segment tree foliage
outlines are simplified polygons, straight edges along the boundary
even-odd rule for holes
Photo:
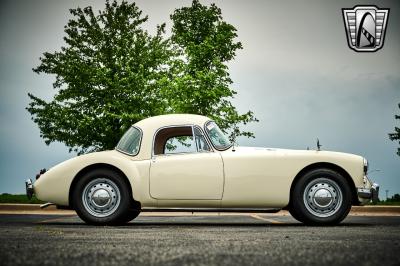
[[[206,115],[214,119],[224,132],[230,131],[233,138],[241,135],[252,137],[252,132],[240,131],[237,125],[241,123],[245,124],[257,120],[251,110],[244,114],[240,114],[230,101],[237,92],[229,87],[232,83],[228,70],[227,63],[234,58],[238,49],[242,49],[242,44],[235,41],[237,35],[235,27],[223,20],[220,9],[214,4],[209,7],[200,4],[198,0],[194,0],[191,6],[178,9],[170,16],[173,24],[171,39],[178,57],[172,66],[173,79],[168,93],[175,96],[169,101],[169,107],[175,112],[201,114]]]
[[[220,10],[214,4],[209,7],[201,5],[198,1],[193,1],[192,6],[178,9],[171,16],[173,26],[171,38],[165,38],[165,25],[158,26],[157,31],[153,36],[143,29],[143,25],[148,19],[134,3],[123,2],[119,3],[115,0],[111,3],[107,0],[105,9],[95,14],[91,7],[71,9],[72,17],[65,27],[65,44],[60,51],[44,53],[39,66],[33,69],[38,74],[42,73],[55,75],[53,86],[56,90],[54,98],[48,102],[28,93],[31,100],[27,109],[38,126],[46,144],[57,141],[65,143],[71,150],[81,153],[114,148],[122,134],[131,125],[144,118],[165,113],[191,113],[211,116],[226,132],[230,129],[238,135],[252,136],[251,132],[241,132],[236,125],[256,121],[251,111],[240,115],[230,101],[236,92],[228,87],[232,83],[226,63],[234,58],[236,50],[242,47],[240,42],[235,42],[236,30],[233,26],[223,21]]]
[[[400,194],[397,193],[395,194],[390,198],[389,198],[385,201],[390,202],[400,202]]]
[[[165,108],[159,94],[162,78],[166,70],[163,66],[165,61],[169,59],[168,42],[163,37],[164,25],[158,28],[156,36],[151,36],[140,27],[147,19],[134,3],[130,4],[123,2],[119,5],[115,0],[111,5],[107,0],[105,10],[95,15],[91,7],[73,9],[69,10],[73,17],[68,23],[65,28],[66,37],[64,39],[67,45],[58,52],[44,54],[38,67],[33,70],[37,73],[55,74],[56,80],[52,86],[58,90],[52,102],[46,102],[31,94],[28,95],[32,100],[27,109],[32,115],[34,120],[38,125],[46,144],[56,141],[64,142],[70,149],[82,153],[88,151],[113,148],[124,131],[132,124],[144,118],[164,113]]]
[[[389,133],[389,139],[393,141],[398,141],[398,142],[400,146],[400,129],[399,127],[395,127],[395,132],[391,133]],[[400,115],[395,115],[395,119],[400,119]],[[400,148],[398,148],[397,154],[400,156]],[[398,105],[398,106],[400,110],[400,102]]]

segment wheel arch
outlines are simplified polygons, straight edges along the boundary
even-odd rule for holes
[[[133,196],[132,189],[132,185],[127,176],[121,169],[113,165],[105,163],[94,163],[83,168],[75,175],[72,181],[69,191],[68,199],[69,203],[69,207],[73,208],[73,202],[72,197],[73,191],[79,179],[80,178],[89,172],[94,170],[97,169],[108,169],[114,171],[120,175],[125,181],[129,186],[129,190],[130,196],[134,202],[136,202]]]
[[[305,174],[310,171],[323,168],[332,170],[337,172],[344,177],[346,181],[349,185],[352,192],[352,205],[357,205],[358,201],[356,187],[354,182],[351,176],[345,169],[338,165],[333,163],[323,162],[318,162],[309,165],[305,167],[297,174],[292,182],[290,189],[290,193],[289,204],[291,203],[293,190],[298,181]]]

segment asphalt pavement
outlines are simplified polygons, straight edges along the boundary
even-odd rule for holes
[[[100,227],[85,225],[75,214],[61,215],[39,214],[0,214],[0,265],[359,265],[400,265],[400,216],[348,216],[339,226],[305,226],[293,219],[290,215],[256,214],[208,214],[185,215],[163,214],[142,215],[125,226],[112,227],[108,226]]]

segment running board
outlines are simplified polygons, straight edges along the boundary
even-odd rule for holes
[[[224,212],[251,213],[276,213],[280,211],[282,209],[278,208],[173,208],[151,207],[143,207],[142,209],[141,207],[141,212]]]

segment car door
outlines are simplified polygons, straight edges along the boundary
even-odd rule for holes
[[[211,148],[199,127],[188,125],[190,126],[178,126],[163,128],[158,131],[154,139],[153,148],[153,154],[150,169],[150,195],[154,198],[162,200],[218,200],[222,199],[223,187],[224,182],[222,158],[218,152],[214,152]]]

